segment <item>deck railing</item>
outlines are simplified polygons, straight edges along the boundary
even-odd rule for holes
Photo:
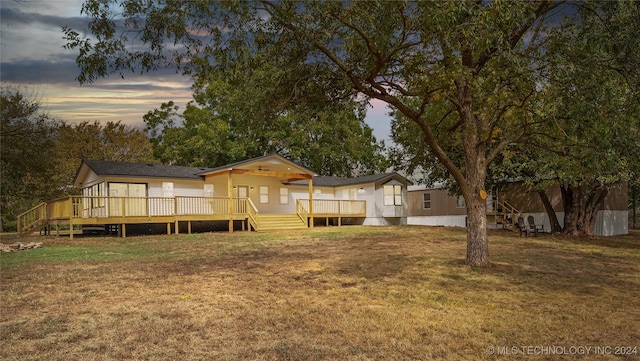
[[[137,197],[115,197],[107,196],[103,197],[89,196],[71,196],[57,199],[41,204],[18,216],[18,232],[24,232],[42,222],[54,220],[71,220],[81,218],[98,218],[102,219],[109,218],[175,216],[228,214],[229,197],[223,197]],[[232,198],[232,214],[246,214],[248,209],[246,198]]]
[[[184,216],[200,216],[229,214],[229,197],[188,197],[184,196],[170,197],[154,197],[70,196],[43,203],[18,216],[18,231],[22,233],[51,221],[68,221],[70,225],[74,219],[95,219],[102,223],[108,222],[111,218],[116,223],[123,221],[123,218],[142,218]],[[366,202],[353,200],[321,200],[313,200],[313,215],[342,217],[351,216],[366,216]],[[253,227],[257,228],[257,210],[249,198],[241,198],[233,197],[231,201],[231,212],[235,215],[241,214],[247,216]],[[296,213],[305,221],[310,215],[309,200],[297,200]]]
[[[364,216],[366,213],[366,201],[350,200],[339,200],[313,199],[313,205],[312,214],[326,216],[324,215],[341,216]],[[309,199],[299,199],[297,205],[297,214],[309,214]]]

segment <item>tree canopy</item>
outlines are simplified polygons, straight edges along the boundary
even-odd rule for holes
[[[150,142],[142,132],[120,123],[109,122],[105,126],[97,122],[86,121],[79,124],[68,124],[63,121],[53,119],[41,109],[41,101],[34,95],[30,95],[17,88],[2,88],[0,99],[1,116],[0,169],[0,202],[1,218],[0,231],[15,230],[17,215],[44,201],[75,193],[72,183],[78,167],[83,159],[154,162]]]
[[[120,1],[87,0],[81,10],[92,19],[90,30],[92,37],[86,37],[66,28],[67,47],[78,51],[79,80],[84,83],[115,73],[150,71],[166,65],[176,65],[195,78],[197,91],[207,95],[205,104],[216,105],[222,90],[227,91],[225,101],[252,109],[251,127],[273,129],[271,122],[277,119],[292,121],[291,115],[300,109],[320,109],[349,101],[366,104],[373,98],[387,103],[407,124],[397,124],[396,130],[406,129],[406,136],[421,140],[414,147],[416,159],[436,160],[440,166],[455,182],[466,202],[468,222],[467,264],[484,267],[490,263],[487,238],[484,194],[489,166],[514,144],[530,139],[538,121],[536,106],[550,54],[548,44],[563,17],[567,16],[565,3],[548,1],[326,1],[213,1],[159,2],[135,0]],[[250,106],[255,94],[260,106]],[[230,106],[219,114],[235,111]],[[264,117],[271,112],[278,117]],[[246,88],[243,79],[250,79]]]
[[[550,2],[413,2],[362,1],[344,2],[290,1],[216,2],[182,2],[106,1],[88,0],[83,6],[83,12],[93,19],[90,29],[96,42],[69,29],[65,31],[69,48],[79,50],[80,82],[87,82],[106,75],[134,70],[149,71],[167,63],[185,66],[186,71],[197,71],[202,64],[230,71],[236,60],[243,61],[247,52],[267,59],[269,64],[279,64],[279,57],[295,60],[283,63],[298,69],[304,69],[315,76],[314,84],[329,84],[329,99],[356,97],[364,102],[374,98],[384,101],[417,125],[430,151],[454,178],[466,200],[468,218],[467,263],[478,266],[489,265],[489,259],[484,202],[481,198],[488,164],[512,141],[522,135],[527,118],[509,116],[509,111],[514,112],[524,107],[535,89],[535,57],[538,53],[545,16],[558,5]],[[443,123],[426,115],[433,105],[442,106],[441,100],[447,102],[452,116],[445,121],[453,142],[438,137],[439,128]],[[143,47],[128,46],[131,36],[141,39]],[[301,70],[292,72],[297,78],[306,73]]]

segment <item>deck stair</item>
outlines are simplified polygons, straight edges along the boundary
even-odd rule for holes
[[[488,223],[493,225],[495,229],[504,229],[509,230],[514,232],[518,232],[517,219],[521,216],[521,212],[517,209],[508,203],[503,201],[495,200],[493,206],[487,209],[487,213]]]
[[[19,236],[24,236],[32,234],[32,233],[37,231],[41,231],[48,226],[48,220],[46,219],[40,219],[30,224],[23,227],[19,230]]]
[[[306,229],[307,227],[306,223],[296,214],[257,214],[256,220],[257,224],[257,231],[289,230],[298,229]]]

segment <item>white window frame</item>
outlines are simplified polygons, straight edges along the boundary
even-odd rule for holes
[[[427,210],[431,209],[431,193],[423,193],[423,209]]]
[[[280,190],[280,204],[289,204],[289,189],[284,187],[281,187]]]
[[[259,193],[260,203],[264,204],[269,203],[269,188],[266,186],[260,186],[259,189]]]
[[[402,185],[383,185],[383,190],[384,206],[398,206],[402,205]]]

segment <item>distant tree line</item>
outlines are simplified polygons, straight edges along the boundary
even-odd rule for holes
[[[103,125],[98,122],[87,121],[77,124],[71,124],[53,118],[42,110],[40,101],[36,96],[14,87],[3,87],[0,92],[1,127],[0,132],[0,212],[1,216],[0,231],[16,231],[16,216],[41,202],[72,194],[78,194],[78,190],[73,188],[73,180],[82,159],[96,159],[128,161],[154,162],[151,143],[143,132],[117,122],[109,122]]]

